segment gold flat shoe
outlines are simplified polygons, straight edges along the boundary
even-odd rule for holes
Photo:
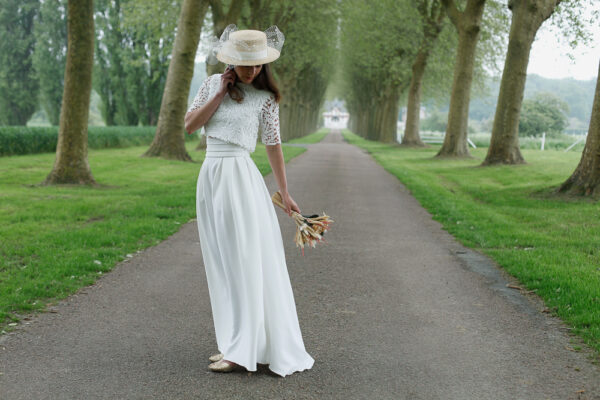
[[[210,364],[209,367],[210,370],[216,372],[229,372],[233,370],[238,365],[227,362],[226,361],[222,359],[218,361]]]
[[[222,359],[224,355],[223,353],[218,353],[220,354],[216,354],[209,357],[209,360],[212,362],[216,362]]]

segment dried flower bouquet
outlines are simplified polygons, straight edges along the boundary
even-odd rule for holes
[[[315,247],[316,243],[323,241],[323,235],[328,229],[330,224],[334,222],[329,216],[324,213],[322,216],[316,215],[303,215],[292,210],[292,217],[297,226],[297,230],[294,239],[296,246],[301,248],[303,256],[305,246]],[[285,207],[280,192],[276,191],[271,197],[274,204],[285,210]]]

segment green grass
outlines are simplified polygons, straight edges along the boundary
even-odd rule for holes
[[[36,186],[51,170],[56,155],[47,154],[0,157],[0,326],[8,332],[11,328],[7,323],[20,320],[22,313],[45,309],[46,305],[75,292],[82,287],[94,283],[99,274],[110,270],[127,255],[156,244],[177,231],[182,224],[195,217],[195,186],[204,152],[195,151],[196,142],[186,142],[187,150],[196,163],[188,163],[152,158],[140,158],[147,146],[119,149],[89,150],[89,160],[93,174],[100,187],[59,186],[55,187]],[[264,145],[258,144],[252,156],[263,176],[271,171]],[[284,157],[288,160],[304,152],[304,148],[283,145]]]
[[[474,158],[466,160],[439,160],[433,158],[440,146],[423,149],[408,149],[365,140],[346,130],[343,135],[349,142],[369,151],[376,161],[400,180],[444,228],[464,244],[488,255],[529,289],[534,291],[544,300],[547,307],[564,321],[594,349],[600,352],[600,202],[555,197],[553,190],[568,178],[577,165],[581,154],[552,151],[522,150],[528,164],[516,166],[478,167],[486,155],[487,149],[470,150]]]
[[[310,144],[319,142],[331,131],[327,128],[322,128],[322,129],[302,137],[289,140],[284,143],[301,144]]]

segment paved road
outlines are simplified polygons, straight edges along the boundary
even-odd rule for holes
[[[586,355],[568,350],[571,340],[560,322],[540,312],[542,304],[507,287],[503,273],[485,258],[462,247],[425,212],[396,179],[387,173],[363,151],[344,142],[339,134],[333,133],[288,164],[288,177],[294,198],[305,212],[327,211],[336,221],[329,235],[329,244],[310,251],[303,258],[292,243],[293,225],[278,209],[305,347],[316,360],[313,369],[282,378],[263,367],[251,374],[245,371],[222,374],[207,371],[208,359],[216,348],[207,289],[195,222],[184,225],[178,233],[117,267],[93,285],[53,307],[56,312],[37,315],[30,324],[0,339],[0,399],[557,399],[600,399],[600,370],[586,360]],[[273,176],[265,178],[270,189],[275,190]]]

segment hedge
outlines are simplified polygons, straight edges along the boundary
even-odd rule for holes
[[[0,156],[5,156],[51,152],[55,152],[58,138],[58,127],[0,126]],[[108,127],[88,127],[88,147],[94,149],[107,148],[119,148],[142,145],[148,145],[152,142],[156,130],[156,126],[144,126],[140,127],[130,126],[112,126]],[[195,139],[196,135],[185,135],[187,141]]]

